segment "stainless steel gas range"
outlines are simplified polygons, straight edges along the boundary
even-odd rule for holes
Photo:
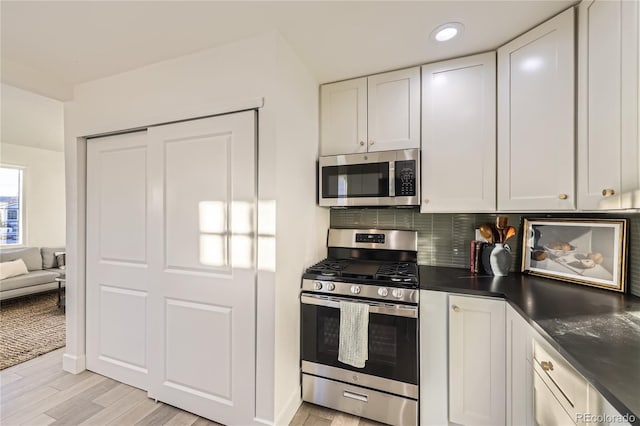
[[[301,302],[302,380],[303,400],[393,425],[418,425],[419,374],[418,363],[418,309],[419,287],[417,260],[417,233],[412,231],[365,229],[330,229],[328,233],[328,258],[306,270],[302,280]],[[338,360],[340,342],[341,301],[368,305],[368,358],[361,369]]]

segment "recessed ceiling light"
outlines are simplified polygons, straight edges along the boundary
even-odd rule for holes
[[[455,37],[462,32],[464,28],[463,24],[456,22],[451,22],[439,26],[431,33],[431,37],[435,40],[440,42],[449,40]]]

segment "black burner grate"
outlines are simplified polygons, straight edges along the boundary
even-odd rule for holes
[[[381,265],[378,270],[375,278],[379,280],[398,282],[417,282],[417,265],[414,263],[398,262],[400,263],[388,263]]]
[[[374,262],[370,261],[366,262],[349,259],[336,259],[328,258],[306,269],[307,274],[313,274],[319,277],[344,277],[368,279],[374,281],[379,281],[399,283],[418,283],[418,268],[416,263],[408,262]]]
[[[350,262],[349,260],[331,259],[328,258],[314,265],[307,269],[307,273],[320,275],[327,276],[340,276],[343,269],[347,267]]]

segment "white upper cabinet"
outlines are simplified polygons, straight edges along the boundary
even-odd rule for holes
[[[574,129],[575,125],[574,114],[574,9],[572,8],[533,29],[502,47],[498,51],[498,210],[509,211],[522,211],[571,210],[575,209],[574,149],[575,145]]]
[[[368,137],[369,151],[380,151],[400,149],[420,148],[420,71],[418,67],[375,75],[368,77]]]
[[[422,197],[421,212],[471,212],[496,211],[496,59],[495,52],[482,54],[422,66]]]
[[[329,155],[367,152],[367,78],[359,78],[321,86],[321,136],[320,155]]]
[[[578,120],[578,196],[579,208],[587,210],[633,208],[640,208],[640,188],[638,156],[638,98],[638,31],[639,9],[637,1],[582,1],[579,7],[579,29]]]
[[[418,67],[401,70],[321,86],[321,133],[320,156],[415,148],[420,148],[420,71]]]

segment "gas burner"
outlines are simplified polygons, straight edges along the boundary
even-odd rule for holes
[[[341,271],[346,267],[347,267],[350,261],[345,259],[334,259],[328,258],[308,268],[307,272],[319,275],[328,277],[337,276],[341,275]]]
[[[376,279],[381,280],[385,280],[395,282],[417,282],[417,268],[416,264],[404,263],[387,263],[381,265],[376,274]]]
[[[387,276],[384,278],[387,278],[394,282],[411,282],[413,281],[413,277],[401,276]]]

